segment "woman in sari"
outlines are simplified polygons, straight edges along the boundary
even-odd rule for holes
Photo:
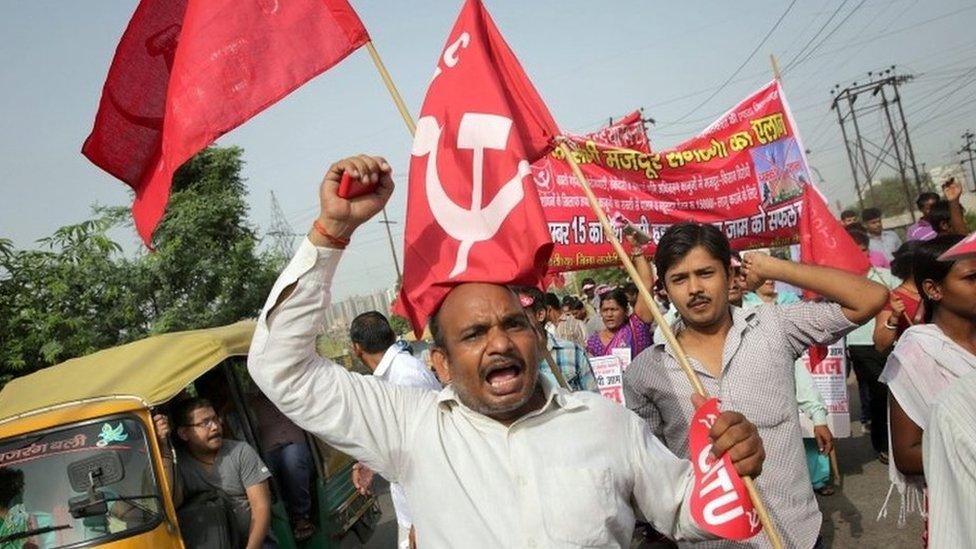
[[[587,341],[586,350],[590,356],[602,356],[611,355],[615,349],[629,349],[631,360],[652,344],[652,334],[651,325],[643,321],[636,313],[632,313],[625,292],[619,287],[600,296],[600,314],[605,328],[592,334]]]
[[[932,404],[936,397],[956,379],[976,369],[976,259],[939,261],[939,256],[963,238],[955,235],[945,235],[921,244],[915,253],[914,279],[923,301],[926,324],[913,325],[904,332],[889,357],[880,379],[889,386],[889,439],[892,458],[889,467],[890,479],[901,495],[902,505],[899,515],[900,523],[908,512],[923,510],[922,495],[925,486],[922,453],[922,437],[928,423]]]
[[[915,253],[923,241],[911,240],[901,245],[895,252],[890,269],[892,274],[902,281],[900,285],[891,290],[888,305],[876,316],[873,337],[875,348],[882,353],[889,351],[901,335],[912,325],[923,323],[923,312],[921,306],[921,298],[914,279],[914,267]]]

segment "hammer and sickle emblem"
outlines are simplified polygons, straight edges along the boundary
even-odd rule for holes
[[[499,191],[489,204],[483,206],[483,176],[484,154],[486,149],[505,150],[512,123],[511,119],[497,115],[477,113],[465,113],[461,118],[457,139],[457,148],[473,150],[472,181],[472,202],[470,208],[459,206],[446,194],[440,179],[437,166],[437,151],[442,131],[435,118],[430,116],[422,117],[418,122],[411,154],[417,156],[428,156],[425,177],[425,187],[428,203],[435,219],[448,235],[461,242],[450,278],[455,278],[467,269],[469,252],[474,243],[491,239],[498,231],[505,218],[524,197],[522,179],[531,172],[530,165],[526,160],[520,160],[514,175]]]

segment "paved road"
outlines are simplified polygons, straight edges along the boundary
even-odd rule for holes
[[[839,466],[843,475],[843,487],[832,496],[826,497],[818,496],[824,518],[822,533],[828,547],[871,549],[875,548],[896,549],[915,549],[921,547],[922,519],[916,514],[908,517],[904,528],[897,528],[899,504],[896,491],[889,505],[887,518],[877,519],[878,513],[888,491],[889,485],[886,466],[877,461],[868,436],[860,432],[860,425],[852,414],[854,437],[836,441]],[[858,391],[852,375],[848,387],[852,402],[851,410],[858,410]]]
[[[869,437],[860,432],[860,425],[853,416],[854,437],[837,440],[838,463],[843,475],[843,485],[830,497],[817,496],[824,515],[822,531],[827,547],[839,549],[918,549],[921,545],[922,520],[916,515],[909,516],[905,528],[897,528],[898,505],[897,494],[889,505],[888,517],[877,521],[877,516],[888,490],[887,467],[878,462],[871,448]],[[393,549],[396,543],[396,522],[387,486],[379,480],[376,487],[383,516],[375,532],[367,544],[363,547],[352,534],[343,540],[342,548]],[[851,410],[858,410],[858,391],[852,376],[848,386],[852,400]]]

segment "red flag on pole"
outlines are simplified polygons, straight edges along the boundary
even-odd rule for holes
[[[807,183],[803,189],[802,207],[799,225],[801,263],[831,267],[862,275],[868,272],[871,266],[867,257],[843,226],[831,213],[821,195],[811,183]],[[816,366],[827,356],[828,350],[826,346],[812,346],[808,349],[810,368]]]
[[[137,229],[147,247],[167,205],[173,173],[187,160],[214,141],[339,61],[369,40],[368,33],[346,0],[256,0],[248,3],[229,0],[141,0],[119,44],[105,84],[93,129],[81,151],[95,164],[132,187],[136,195],[132,209]]]
[[[866,274],[870,267],[866,253],[861,250],[837,219],[832,215],[822,197],[812,183],[806,183],[803,192],[802,207],[799,225],[801,263],[831,267],[859,274]]]
[[[418,336],[422,333],[427,320],[453,286],[465,282],[491,282],[539,285],[546,271],[552,244],[541,205],[530,175],[530,164],[547,152],[558,129],[549,112],[479,0],[466,1],[438,61],[418,122],[411,157],[405,236],[403,285],[394,311],[410,320]]]
[[[720,414],[718,398],[711,398],[697,409],[692,419],[689,434],[689,455],[695,478],[690,500],[691,516],[699,527],[722,538],[741,541],[755,536],[762,528],[758,515],[742,480],[736,470],[728,453],[724,453],[719,460],[711,456],[712,444],[708,434]]]

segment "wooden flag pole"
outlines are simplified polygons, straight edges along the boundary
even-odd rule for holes
[[[776,80],[781,82],[781,75],[778,63],[776,58],[774,54],[770,54],[770,60],[774,77]]]
[[[616,235],[610,222],[598,201],[567,143],[568,139],[560,136],[558,148],[561,150],[585,193],[592,209],[599,219],[605,234],[638,290],[639,294],[651,312],[655,322],[674,352],[680,366],[688,378],[695,392],[707,399],[708,395],[699,377],[692,367],[686,354],[667,323],[657,305]],[[775,549],[783,549],[782,540],[752,479],[747,476],[742,479],[765,532]]]
[[[591,207],[596,214],[603,227],[604,232],[634,283],[636,284],[640,295],[649,309],[656,323],[675,353],[680,366],[684,372],[696,393],[707,399],[708,395],[699,377],[690,364],[688,358],[657,305],[626,252],[617,238],[610,222],[598,201],[567,143],[567,139],[561,137],[559,146],[585,193]]]
[[[370,56],[391,96],[407,127],[411,135],[414,135],[416,128],[415,123],[403,99],[393,81],[372,41],[369,41],[365,44]]]
[[[378,71],[383,82],[390,94],[411,136],[416,133],[416,125],[402,97],[392,79],[372,41],[368,41],[365,45],[374,64]],[[545,358],[548,365],[561,388],[569,389],[565,378],[555,362],[544,341],[540,341],[540,350]],[[385,220],[385,207],[383,212]]]
[[[545,329],[543,329],[545,340],[539,339],[539,349],[546,361],[550,369],[557,381],[560,387],[569,390],[568,384],[564,376],[558,367],[551,353],[548,349],[547,343],[548,335],[545,335]]]

